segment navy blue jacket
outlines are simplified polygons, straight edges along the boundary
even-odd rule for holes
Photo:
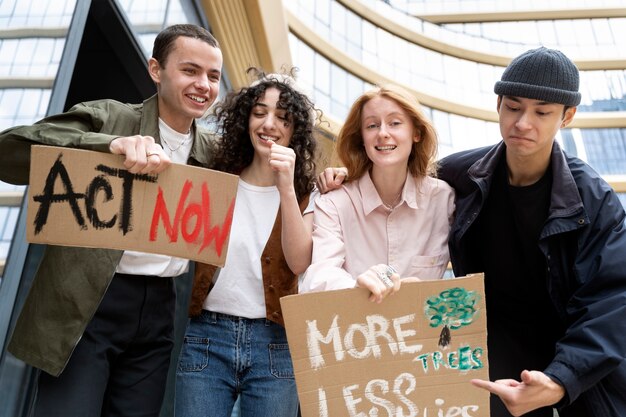
[[[625,212],[615,192],[594,170],[581,160],[565,154],[556,141],[552,148],[551,165],[553,180],[549,214],[541,233],[538,245],[545,257],[548,268],[547,290],[566,329],[556,346],[556,355],[544,372],[562,384],[566,391],[566,397],[557,406],[565,406],[580,397],[593,417],[625,417],[626,413],[626,243]],[[469,255],[464,236],[479,214],[488,195],[498,162],[505,157],[506,146],[502,142],[493,146],[453,154],[440,162],[439,178],[448,182],[456,190],[456,216],[450,233],[449,248],[454,271],[457,277],[482,270]],[[498,312],[488,312],[488,320],[498,320]]]

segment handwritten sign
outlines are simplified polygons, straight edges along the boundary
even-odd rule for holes
[[[471,386],[469,380],[475,378],[488,379],[488,371],[483,273],[460,278],[404,284],[399,292],[378,304],[368,301],[368,290],[362,288],[295,295],[281,298],[281,302],[294,369],[303,417],[401,417],[489,417],[489,392]]]
[[[123,156],[75,149],[43,146],[33,146],[31,152],[30,186],[28,190],[27,241],[36,243],[131,250],[181,257],[220,266],[225,262],[238,182],[237,176],[201,168],[174,164],[158,175],[132,174],[123,167]]]

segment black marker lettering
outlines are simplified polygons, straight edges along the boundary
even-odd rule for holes
[[[61,152],[50,170],[45,182],[43,193],[39,195],[34,196],[33,200],[41,204],[37,212],[35,219],[35,234],[38,234],[46,224],[51,204],[56,203],[68,202],[72,212],[81,230],[85,230],[87,227],[78,204],[78,199],[85,198],[84,194],[74,192],[72,184],[66,169],[61,160],[62,154]],[[59,176],[66,192],[62,194],[54,194],[54,186],[57,178]]]

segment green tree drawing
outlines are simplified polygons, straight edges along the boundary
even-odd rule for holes
[[[427,299],[425,305],[425,314],[430,320],[429,325],[434,328],[443,326],[438,343],[441,348],[447,347],[451,340],[451,336],[450,329],[455,330],[467,325],[471,324],[478,311],[477,309],[478,297],[474,291],[468,291],[464,288],[456,287],[442,291],[438,296],[432,296]]]

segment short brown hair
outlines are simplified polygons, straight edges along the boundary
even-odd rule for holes
[[[179,36],[188,37],[201,40],[213,47],[219,49],[219,44],[213,35],[205,28],[192,24],[178,24],[167,27],[160,32],[155,39],[153,47],[152,56],[159,64],[161,67],[165,67],[167,59],[174,46],[174,43]]]
[[[425,116],[418,101],[411,93],[396,85],[388,84],[363,93],[353,104],[337,139],[337,154],[343,165],[348,169],[350,180],[359,178],[372,168],[372,163],[367,154],[363,145],[361,130],[362,109],[367,102],[376,97],[383,97],[395,101],[406,113],[412,121],[414,127],[419,135],[420,141],[413,144],[412,150],[408,162],[409,172],[416,177],[436,174],[436,158],[438,143],[437,134],[432,124]]]

